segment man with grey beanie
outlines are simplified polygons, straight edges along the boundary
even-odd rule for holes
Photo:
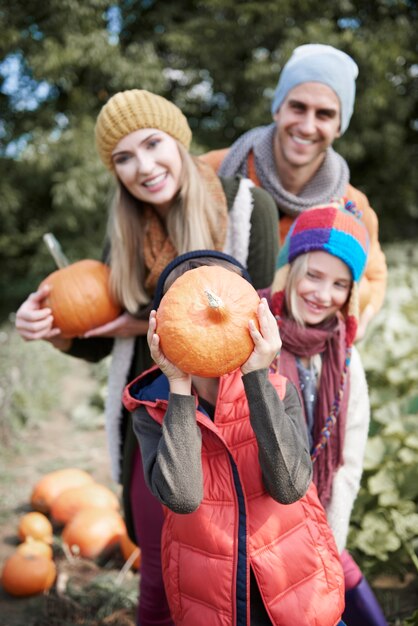
[[[212,151],[200,157],[210,164],[222,176],[241,175],[251,179],[254,183],[270,192],[276,202],[280,218],[280,239],[283,240],[293,220],[305,209],[343,197],[354,202],[361,213],[370,237],[370,252],[365,274],[360,285],[360,297],[361,315],[357,339],[362,338],[370,320],[381,308],[385,296],[387,274],[386,261],[378,240],[378,220],[365,195],[350,184],[350,173],[346,161],[332,147],[333,142],[347,130],[353,112],[355,97],[355,83],[358,73],[358,66],[349,55],[329,45],[317,44],[306,44],[296,48],[282,70],[273,98],[271,110],[274,122],[269,125],[257,127],[247,132],[232,144],[230,148]]]
[[[274,93],[271,110],[274,123],[252,129],[239,138],[229,149],[212,151],[201,157],[222,176],[241,174],[267,190],[275,199],[280,218],[280,238],[282,242],[295,217],[312,206],[324,204],[341,197],[354,202],[361,214],[370,236],[369,256],[364,277],[360,284],[360,306],[362,311],[357,338],[362,336],[372,316],[381,308],[386,288],[386,262],[378,240],[378,223],[376,214],[371,208],[365,195],[350,185],[350,173],[347,163],[332,147],[333,142],[347,130],[353,112],[355,97],[355,83],[358,73],[358,66],[349,55],[329,45],[307,44],[295,49],[282,71]],[[345,577],[346,593],[346,608],[342,618],[348,626],[388,626],[385,618],[370,587],[347,550],[343,550],[341,557]]]

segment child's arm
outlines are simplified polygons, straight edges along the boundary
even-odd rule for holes
[[[250,420],[258,442],[259,450],[259,459],[265,485],[269,493],[275,500],[284,504],[291,504],[305,495],[312,479],[312,465],[310,457],[306,426],[304,422],[299,396],[293,384],[287,381],[285,398],[281,401],[276,390],[268,378],[268,369],[252,372],[242,377],[250,410]]]
[[[160,347],[159,338],[156,332],[156,312],[151,310],[147,338],[152,358],[169,380],[170,392],[167,410],[162,427],[150,417],[145,408],[141,408],[133,413],[133,425],[140,445],[145,477],[148,486],[157,499],[173,511],[179,513],[190,513],[198,507],[203,496],[203,479],[201,463],[201,433],[196,421],[196,406],[195,399],[191,394],[191,377],[180,370],[166,358]]]
[[[285,398],[281,401],[274,387],[268,379],[268,368],[282,345],[276,319],[271,312],[265,299],[263,297],[258,308],[259,331],[250,321],[249,329],[254,343],[254,350],[247,361],[241,368],[246,393],[250,410],[250,420],[259,445],[259,459],[266,488],[274,499],[285,504],[289,504],[299,499],[306,493],[312,478],[312,467],[306,430],[298,393],[291,383],[287,381]]]
[[[197,509],[203,497],[203,479],[201,461],[201,433],[196,421],[196,406],[194,397],[177,394],[170,394],[167,412],[162,427],[150,417],[144,407],[137,409],[133,414],[133,426],[140,445],[145,478],[147,485],[158,500],[176,513],[189,513]]]

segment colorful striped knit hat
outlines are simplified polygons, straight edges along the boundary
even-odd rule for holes
[[[364,224],[354,212],[354,203],[347,203],[343,206],[337,203],[314,207],[300,214],[291,227],[279,255],[277,264],[278,268],[290,263],[298,256],[307,252],[321,250],[329,253],[339,258],[349,267],[354,281],[358,282],[365,268],[369,244],[367,231]]]
[[[367,230],[360,218],[361,214],[356,208],[353,202],[342,200],[328,204],[313,207],[301,213],[291,226],[277,260],[276,272],[272,287],[272,293],[283,291],[285,286],[289,265],[297,256],[314,251],[324,251],[342,260],[350,269],[353,280],[353,284],[347,310],[349,332],[348,336],[352,343],[357,328],[358,314],[358,283],[364,271],[366,265],[369,246],[369,238]]]

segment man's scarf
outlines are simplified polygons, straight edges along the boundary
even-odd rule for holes
[[[248,178],[248,156],[252,152],[254,156],[256,173],[262,187],[272,195],[279,209],[284,213],[294,218],[300,213],[308,208],[329,202],[331,198],[344,197],[349,180],[349,169],[345,160],[330,147],[326,151],[324,161],[315,175],[305,186],[297,196],[285,190],[282,185],[278,175],[274,153],[274,138],[276,126],[274,122],[272,124],[255,128],[249,131],[233,143],[218,172],[222,176],[232,176],[238,173]]]

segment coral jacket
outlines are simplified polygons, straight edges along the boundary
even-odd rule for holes
[[[172,616],[176,626],[250,626],[250,566],[254,575],[273,626],[333,626],[339,622],[344,606],[344,588],[343,575],[335,543],[313,483],[303,498],[292,504],[284,505],[277,502],[268,494],[264,486],[259,462],[257,441],[250,423],[249,409],[239,370],[221,378],[214,422],[197,409],[196,416],[202,435],[202,463],[204,482],[204,495],[198,510],[188,514],[178,514],[166,509],[162,540],[163,575]],[[167,400],[138,400],[130,395],[128,386],[124,396],[125,405],[132,411],[140,405],[145,406],[151,418],[162,425],[167,406]],[[269,377],[282,399],[285,394],[287,381],[277,373]],[[140,378],[130,385],[138,385]]]
[[[384,300],[386,288],[387,272],[385,257],[378,239],[378,219],[376,213],[370,206],[366,195],[356,188],[349,184],[345,194],[347,199],[353,201],[362,213],[362,218],[367,228],[370,239],[370,246],[368,260],[365,273],[360,283],[360,309],[363,310],[368,303],[372,304],[376,314],[380,309]],[[213,167],[216,172],[218,170],[229,149],[225,148],[211,151],[199,157]],[[286,214],[280,218],[279,234],[282,243],[294,219]],[[251,152],[248,159],[248,175],[255,185],[261,187],[255,169]]]

